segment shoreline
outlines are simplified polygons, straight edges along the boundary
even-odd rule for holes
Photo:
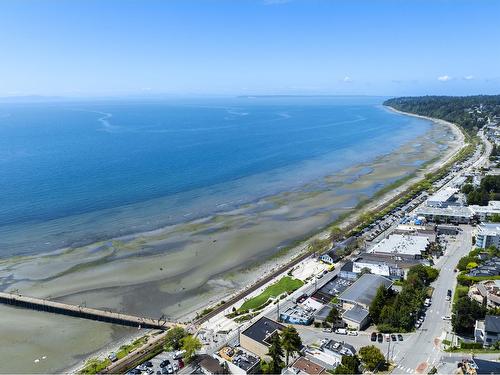
[[[308,245],[312,240],[325,238],[329,232],[329,228],[334,224],[341,228],[345,228],[356,222],[363,213],[374,210],[385,205],[389,201],[421,180],[425,174],[434,172],[442,165],[447,163],[455,157],[466,144],[464,135],[461,129],[455,124],[447,122],[443,120],[403,112],[387,106],[383,106],[386,110],[403,115],[416,117],[430,121],[436,124],[446,125],[451,130],[454,135],[454,140],[449,142],[450,147],[443,156],[436,159],[416,171],[414,176],[411,176],[401,183],[396,186],[390,191],[383,193],[381,196],[377,197],[375,192],[375,197],[359,207],[358,212],[352,213],[341,219],[339,223],[334,222],[327,225],[326,228],[304,239],[298,244],[290,248],[284,255],[273,260],[274,267],[266,269],[265,264],[270,262],[266,261],[249,271],[258,275],[257,281],[269,276],[273,274],[275,269],[287,265],[294,259],[303,255],[306,250]],[[109,349],[117,348],[119,345],[112,343],[76,366],[71,367],[72,372],[82,368],[86,360],[96,357],[103,358],[109,351]],[[220,299],[228,299],[236,296],[253,285],[255,281],[242,288],[229,294],[219,294]],[[142,336],[147,333],[144,332],[139,335],[134,335],[128,338],[121,340],[120,345],[135,338]],[[215,305],[210,301],[199,306],[196,310],[200,310]],[[183,318],[188,318],[193,313],[187,313]]]

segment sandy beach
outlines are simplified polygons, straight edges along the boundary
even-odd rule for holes
[[[414,176],[399,187],[369,203],[363,210],[373,209],[405,189],[430,171],[434,170],[454,156],[463,145],[464,137],[456,125],[433,119],[434,125],[428,133],[405,144],[395,151],[377,158],[371,162],[359,164],[308,183],[298,189],[263,198],[238,208],[211,216],[142,233],[129,235],[74,248],[68,248],[40,255],[21,256],[0,260],[0,276],[3,281],[2,290],[18,289],[22,294],[55,299],[76,304],[84,302],[89,306],[108,309],[157,318],[162,314],[181,321],[189,320],[200,309],[232,294],[286,262],[306,248],[305,242],[291,248],[296,241],[312,235],[325,236],[320,230],[343,214],[350,214],[341,226],[346,225],[362,213],[352,210],[361,200],[368,199],[385,186],[407,176]],[[13,340],[22,341],[23,357],[8,364],[3,370],[9,372],[50,372],[68,368],[92,353],[135,334],[134,330],[28,311],[19,312],[28,323],[27,327],[37,326],[39,334],[34,336],[31,329],[15,330],[16,309],[1,307],[3,316],[9,317],[0,321],[0,345],[5,346]],[[82,338],[73,344],[53,338],[47,333],[57,321],[57,328],[65,331],[68,336]],[[12,352],[2,351],[0,358],[3,364]],[[285,247],[291,247],[285,254],[279,252]],[[430,159],[435,162],[422,168]],[[33,362],[45,355],[47,359]]]

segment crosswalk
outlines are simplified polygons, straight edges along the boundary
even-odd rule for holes
[[[400,365],[397,366],[398,369],[403,371],[404,372],[409,374],[414,372],[411,368],[407,367],[407,368]]]

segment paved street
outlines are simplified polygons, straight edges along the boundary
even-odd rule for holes
[[[426,373],[433,366],[439,363],[444,353],[440,351],[441,340],[443,339],[446,332],[451,332],[451,325],[450,321],[445,321],[441,318],[446,315],[451,315],[451,302],[446,301],[447,289],[454,289],[456,282],[456,276],[454,269],[459,259],[469,252],[471,248],[471,226],[461,226],[462,232],[453,239],[449,239],[448,245],[445,255],[439,259],[435,266],[441,270],[438,279],[432,284],[435,289],[432,300],[432,304],[427,311],[426,317],[420,329],[419,329],[391,353],[391,358],[397,366],[392,373]]]

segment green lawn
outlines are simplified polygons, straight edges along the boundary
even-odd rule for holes
[[[284,293],[289,293],[294,291],[301,287],[304,283],[300,280],[287,276],[281,279],[276,283],[269,286],[260,294],[246,301],[238,310],[241,311],[245,310],[256,309],[268,301],[268,299],[272,297],[276,297]]]

